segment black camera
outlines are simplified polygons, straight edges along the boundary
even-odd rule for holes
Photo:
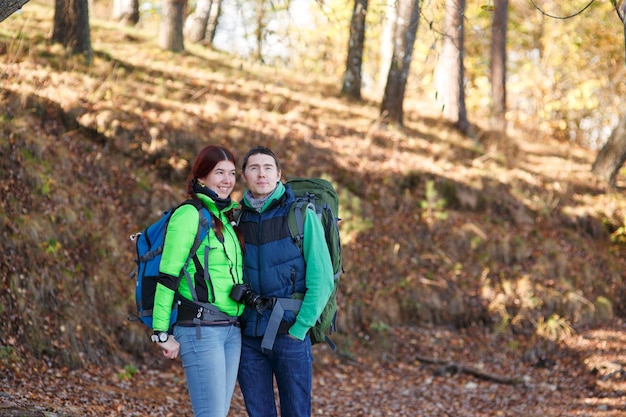
[[[238,302],[242,303],[247,306],[256,309],[260,313],[269,307],[271,300],[267,297],[263,297],[255,293],[254,292],[249,284],[237,284],[232,287],[230,294],[230,297],[234,300]]]

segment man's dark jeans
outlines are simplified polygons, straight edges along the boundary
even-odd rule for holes
[[[277,409],[274,398],[274,390],[273,381],[275,377],[279,392],[281,417],[311,417],[312,366],[313,360],[309,335],[302,341],[285,334],[277,335],[272,351],[266,351],[261,348],[261,337],[249,337],[243,336],[241,357],[238,378],[239,385],[244,397],[246,407],[249,417],[277,417]]]

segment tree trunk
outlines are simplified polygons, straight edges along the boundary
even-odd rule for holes
[[[134,26],[138,23],[140,14],[139,13],[139,0],[113,0],[113,8],[112,19],[124,25],[130,26]]]
[[[398,10],[397,17],[394,28],[394,45],[391,63],[381,107],[381,115],[384,121],[388,123],[392,123],[403,126],[403,103],[412,55],[417,32],[420,12],[420,0],[398,0],[397,4]]]
[[[492,100],[491,123],[492,129],[505,132],[506,130],[506,33],[508,18],[508,0],[495,0],[495,9],[492,26],[491,59],[491,88]]]
[[[161,23],[159,31],[158,46],[162,49],[174,52],[180,52],[184,50],[183,23],[184,10],[186,5],[186,0],[162,0],[162,14]]]
[[[257,61],[262,63],[264,62],[262,49],[263,47],[263,39],[265,31],[265,0],[257,0],[256,19],[256,30],[255,35],[257,47],[256,52],[256,57]]]
[[[55,10],[52,41],[59,43],[70,49],[72,54],[83,54],[87,62],[90,63],[92,58],[92,51],[90,35],[88,0],[55,0]]]
[[[362,66],[365,37],[365,23],[368,4],[368,0],[355,0],[350,27],[350,36],[348,48],[348,53],[342,89],[342,93],[352,98],[359,100],[361,99],[362,76],[361,72]]]
[[[209,19],[213,5],[213,0],[198,0],[197,2],[195,11],[189,15],[186,21],[187,37],[192,43],[199,43],[205,41],[206,37]]]
[[[0,22],[1,22],[18,10],[25,4],[30,0],[0,0]]]
[[[392,60],[394,23],[397,19],[397,15],[396,0],[387,0],[385,11],[385,16],[383,21],[380,39],[380,56],[379,73],[377,81],[377,93],[383,94],[386,86],[386,82],[390,66]]]
[[[617,174],[626,160],[626,113],[620,119],[618,124],[612,132],[607,142],[602,148],[592,166],[592,173],[602,180],[606,181],[610,186],[615,187]]]
[[[444,23],[444,37],[442,50],[436,70],[437,97],[442,106],[443,117],[453,122],[462,133],[467,133],[469,126],[466,111],[464,91],[464,63],[463,59],[464,49],[464,22],[465,0],[446,0],[446,11]]]
[[[212,47],[214,40],[217,29],[218,21],[222,13],[222,0],[212,0],[213,3],[211,7],[209,18],[207,25],[207,29],[206,38]]]

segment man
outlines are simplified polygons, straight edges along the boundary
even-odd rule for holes
[[[292,189],[281,182],[281,171],[278,159],[269,148],[258,146],[249,150],[243,161],[243,180],[248,189],[244,195],[239,223],[245,242],[244,281],[251,286],[252,295],[246,298],[250,301],[257,300],[257,304],[249,303],[241,318],[243,335],[242,350],[238,379],[249,417],[277,417],[277,409],[274,399],[273,378],[277,383],[282,417],[311,417],[312,364],[313,360],[308,332],[313,327],[329,298],[333,287],[333,269],[321,222],[313,210],[308,210],[304,222],[303,252],[293,243],[287,218],[291,204],[295,201]]]

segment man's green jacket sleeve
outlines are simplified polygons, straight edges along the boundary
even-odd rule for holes
[[[289,330],[289,334],[303,341],[307,333],[315,324],[322,312],[331,294],[334,283],[334,277],[332,263],[325,238],[325,233],[321,222],[313,210],[308,209],[304,220],[303,241],[303,253],[306,266],[306,290],[300,310],[293,325]]]

